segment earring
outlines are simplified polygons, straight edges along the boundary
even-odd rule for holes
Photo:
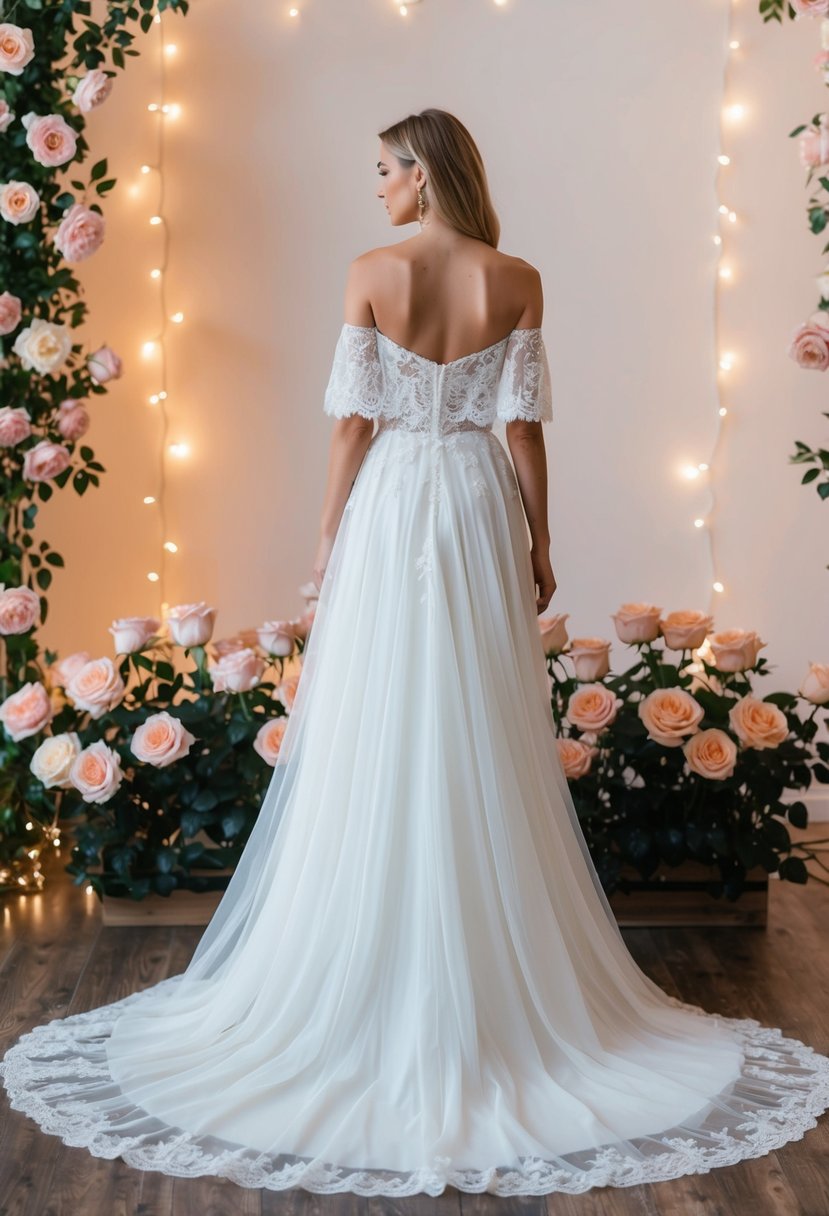
[[[419,221],[422,225],[423,220],[423,216],[426,205],[423,194],[422,188],[418,188],[417,194],[419,214]]]

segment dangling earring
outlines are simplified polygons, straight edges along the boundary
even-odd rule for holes
[[[423,194],[422,188],[418,188],[417,194],[419,214],[419,221],[422,226],[423,223],[423,217],[426,205]]]

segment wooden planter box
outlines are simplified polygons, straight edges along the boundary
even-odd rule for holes
[[[716,869],[689,859],[676,867],[661,866],[651,878],[645,880],[631,867],[623,867],[623,876],[631,881],[630,893],[615,892],[608,899],[620,927],[733,926],[766,927],[767,919],[769,874],[760,866],[747,872],[744,891],[736,901],[714,897],[705,889],[708,883],[719,878]]]

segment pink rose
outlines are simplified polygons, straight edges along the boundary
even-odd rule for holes
[[[84,406],[78,406],[73,409],[60,411],[57,422],[57,428],[63,439],[69,442],[75,442],[88,431],[90,423],[89,413]]]
[[[690,770],[707,779],[716,780],[724,780],[733,774],[737,759],[737,745],[722,729],[712,728],[699,731],[682,745],[686,761]]]
[[[98,740],[80,752],[71,766],[69,774],[72,784],[80,793],[84,801],[96,803],[107,802],[117,790],[123,779],[119,758],[116,752],[102,740]]]
[[[57,476],[69,466],[71,461],[70,453],[61,445],[45,439],[39,442],[33,447],[26,450],[24,457],[22,474],[24,478],[30,481],[46,481]]]
[[[591,681],[598,680],[610,671],[609,662],[609,656],[610,642],[597,637],[572,638],[569,656],[574,665],[576,678],[581,681]]]
[[[265,668],[265,662],[251,648],[244,648],[224,656],[216,663],[208,665],[208,671],[212,679],[214,691],[245,692],[258,685]]]
[[[166,767],[188,754],[192,745],[197,740],[184,726],[180,720],[166,711],[162,711],[151,715],[138,727],[133,736],[131,744],[131,750],[138,760],[158,768]]]
[[[151,616],[135,616],[115,619],[109,629],[113,636],[116,654],[127,654],[139,651],[145,647],[152,637],[158,636],[161,630],[161,622],[158,618]]]
[[[119,672],[109,657],[103,657],[87,662],[74,673],[65,687],[66,693],[79,711],[87,711],[93,719],[97,719],[121,703],[127,690]]]
[[[215,624],[217,609],[208,607],[204,601],[176,606],[169,610],[166,621],[170,636],[174,642],[185,647],[203,646],[211,637]]]
[[[296,634],[294,625],[289,621],[278,620],[266,622],[256,630],[259,644],[268,654],[278,656],[286,656],[291,654],[295,647]]]
[[[739,672],[753,668],[756,664],[759,650],[768,644],[760,640],[757,632],[738,629],[733,629],[712,634],[709,639],[709,644],[714,657],[714,664],[721,672]]]
[[[566,621],[570,613],[550,613],[546,615],[542,613],[536,617],[545,655],[556,654],[563,652],[568,640]]]
[[[267,720],[259,729],[253,743],[253,748],[269,765],[275,766],[288,721],[285,717]]]
[[[0,27],[0,70],[16,76],[21,74],[23,70],[34,57],[34,48],[33,35],[31,29],[21,27],[10,22],[1,22]]]
[[[60,114],[37,115],[30,111],[21,120],[27,132],[26,141],[36,161],[42,165],[52,167],[64,164],[76,156],[77,134]]]
[[[815,55],[813,59],[813,63],[816,68],[825,68],[829,63],[829,50],[820,50]]]
[[[90,656],[88,651],[75,652],[56,662],[48,670],[49,681],[54,685],[65,688],[75,673],[89,661]]]
[[[829,703],[829,664],[810,662],[809,670],[804,678],[798,691],[804,698],[817,705],[824,705]]]
[[[246,644],[237,634],[230,637],[214,640],[212,644],[213,650],[216,657],[221,658],[229,654],[234,653],[245,648]]]
[[[41,608],[39,596],[29,586],[19,586],[3,590],[0,583],[0,634],[4,636],[23,633],[40,623],[41,615]]]
[[[616,718],[619,709],[623,703],[611,690],[599,683],[582,685],[570,696],[567,706],[566,715],[570,723],[580,730],[591,732],[596,735],[612,723]]]
[[[795,11],[797,20],[803,16],[822,16],[829,13],[829,0],[791,0],[792,7]]]
[[[113,378],[119,378],[122,372],[122,359],[105,344],[87,357],[87,367],[93,380],[98,384],[102,384]]]
[[[615,621],[617,633],[620,640],[625,643],[650,642],[660,636],[660,617],[662,609],[651,604],[642,602],[623,603],[617,613],[611,615],[611,619]]]
[[[665,746],[681,746],[684,736],[695,733],[704,714],[703,709],[691,694],[678,687],[656,689],[639,702],[637,710],[650,738]]]
[[[290,623],[293,627],[296,638],[302,640],[306,640],[310,632],[316,612],[317,606],[317,601],[313,601],[305,613],[298,617],[291,619]]]
[[[45,687],[40,682],[28,682],[17,691],[6,698],[0,705],[0,718],[10,739],[17,741],[35,734],[41,730],[51,721],[54,711]]]
[[[559,758],[562,764],[565,776],[572,780],[577,779],[587,774],[591,767],[593,758],[598,752],[598,748],[579,740],[568,737],[559,737],[556,741]]]
[[[787,350],[788,355],[797,362],[800,367],[809,370],[816,370],[825,371],[829,366],[829,333],[823,328],[803,323],[796,330]]]
[[[100,213],[79,203],[75,203],[68,210],[53,236],[55,246],[67,262],[77,262],[86,259],[98,250],[103,242],[105,230],[105,219]]]
[[[696,649],[702,645],[713,623],[713,617],[699,610],[677,610],[666,615],[659,625],[667,648],[679,650]]]
[[[14,446],[30,436],[32,432],[31,421],[27,410],[23,407],[2,406],[0,410],[0,446]]]
[[[306,606],[317,603],[319,597],[319,589],[313,579],[299,586],[299,591],[305,600]]]
[[[4,133],[8,128],[15,116],[14,112],[10,108],[7,101],[3,98],[0,98],[0,133]]]
[[[20,298],[4,290],[0,297],[0,335],[10,334],[20,323],[22,313],[22,304]]]
[[[40,197],[32,185],[24,181],[11,180],[3,185],[0,191],[0,216],[10,223],[17,224],[28,222],[38,213],[40,205]]]
[[[759,749],[776,747],[785,740],[788,734],[788,723],[784,713],[773,703],[759,700],[751,695],[745,695],[729,711],[729,720],[732,728],[744,746]]]
[[[109,95],[113,86],[113,76],[100,69],[91,69],[81,78],[72,95],[72,101],[82,112],[86,113],[103,102]]]
[[[276,685],[275,694],[289,712],[293,707],[299,682],[302,672],[284,678]]]

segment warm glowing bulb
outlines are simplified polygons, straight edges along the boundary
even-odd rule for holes
[[[731,268],[727,266],[724,266],[719,269],[719,276],[724,279],[728,279],[732,278],[732,272]]]
[[[715,581],[713,584],[713,589],[717,592],[724,592],[724,587],[723,583],[719,581]]]
[[[176,44],[169,43],[165,45],[165,51],[168,55],[172,55],[176,54],[178,49]]]
[[[150,495],[145,495],[142,501],[146,505],[154,504],[156,500],[154,496]]]
[[[737,213],[733,210],[729,212],[728,217],[730,222],[736,222],[737,218]]]
[[[94,888],[91,884],[87,884],[85,888],[85,893],[91,894],[94,893]]]
[[[161,18],[159,13],[157,13],[154,18],[154,23],[158,24],[161,22]]]
[[[729,106],[726,112],[731,120],[736,121],[742,118],[745,112],[745,108],[741,103],[736,103]]]
[[[150,218],[150,225],[157,225],[163,223],[163,217],[159,215],[155,215]]]
[[[724,370],[729,370],[733,367],[734,357],[731,353],[726,353],[719,359],[719,367]]]
[[[169,117],[174,119],[179,117],[181,113],[181,105],[178,103],[173,103],[172,105],[165,107],[165,112],[167,112]]]
[[[154,279],[161,277],[162,271],[158,268],[153,268],[150,273],[150,277]]]
[[[729,48],[733,50],[739,49],[740,45],[739,40],[734,39],[729,42]]]
[[[686,465],[683,471],[685,477],[690,480],[697,478],[699,474],[699,471],[697,467],[690,465]]]
[[[53,841],[53,846],[58,847],[59,847],[61,842],[59,837],[55,837]]]
[[[727,214],[729,209],[728,206],[724,204],[720,204],[718,209],[721,214]]]
[[[151,171],[151,167],[144,163],[141,167],[141,173],[146,174]]]
[[[709,466],[706,462],[700,462],[698,465],[699,470],[704,472],[708,470]]]
[[[719,234],[715,234],[712,238],[714,244],[719,246],[722,242],[722,238]]]
[[[157,345],[155,341],[151,340],[144,343],[142,347],[142,354],[146,357],[150,357],[155,351]]]
[[[696,528],[700,528],[704,526],[705,521],[700,518],[694,519],[694,525]]]
[[[188,444],[183,442],[178,442],[168,445],[168,450],[171,455],[181,458],[187,456],[190,450]]]
[[[154,394],[150,396],[149,401],[150,404],[154,405],[158,404],[159,400],[158,394]]]
[[[33,828],[33,822],[28,820],[25,824],[25,829],[28,830],[32,830]]]
[[[147,107],[148,111],[153,112],[158,111],[159,107],[157,103],[149,103]]]
[[[167,394],[166,390],[163,390],[159,392],[158,397],[163,400],[167,398]]]
[[[723,417],[727,415],[727,407],[721,406],[718,411],[719,417]]]
[[[293,7],[289,10],[289,14],[292,18],[297,16],[299,11],[297,8]]]
[[[28,855],[32,860],[38,856],[38,849],[32,849],[28,851]]]
[[[178,551],[178,547],[175,542],[168,541],[165,542],[163,547],[169,552],[174,553]]]
[[[184,318],[184,314],[180,311],[171,315],[170,320],[175,323],[181,323]]]
[[[159,581],[159,576],[157,572],[153,571],[147,573],[148,581],[154,582]]]
[[[721,154],[718,156],[718,160],[721,165],[728,165],[731,158],[725,154]]]

